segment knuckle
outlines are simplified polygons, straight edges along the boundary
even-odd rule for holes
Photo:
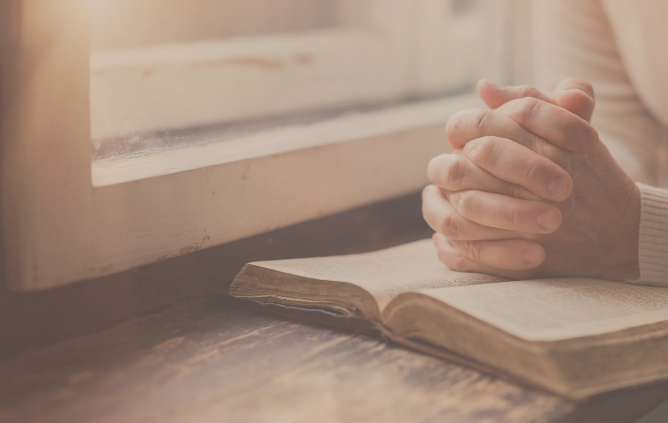
[[[464,242],[463,245],[466,250],[468,256],[473,260],[479,262],[481,261],[481,244],[476,242]]]
[[[532,86],[528,85],[522,85],[520,88],[520,97],[536,97],[540,95],[541,94],[539,90]]]
[[[511,114],[514,120],[521,124],[529,121],[535,117],[539,111],[541,106],[540,101],[532,97],[527,97],[518,99],[512,109]]]
[[[516,204],[509,204],[505,206],[504,215],[508,223],[511,228],[516,228],[520,221],[521,212],[520,207]]]
[[[440,261],[444,264],[450,269],[456,271],[467,271],[469,267],[469,259],[460,253],[452,251],[444,251],[437,247],[437,254]]]
[[[447,212],[441,217],[441,221],[439,227],[440,233],[450,239],[456,239],[458,232],[458,226],[455,218],[452,213]]]
[[[472,123],[473,129],[475,133],[480,134],[480,136],[487,134],[490,127],[494,118],[494,113],[489,110],[477,110],[476,115]]]
[[[524,194],[523,188],[516,184],[510,184],[510,183],[506,185],[506,192],[505,192],[507,196],[515,198],[522,198],[523,192]]]
[[[551,160],[556,151],[553,145],[545,141],[540,140],[534,144],[532,150],[538,154]]]
[[[549,142],[539,138],[536,138],[530,149],[534,152],[543,157],[555,163],[559,164],[566,159],[565,152],[560,148]]]
[[[539,162],[534,158],[530,158],[526,159],[522,165],[520,169],[522,183],[527,184],[532,181],[539,166]]]
[[[536,152],[540,155],[546,158],[552,162],[565,169],[568,165],[570,163],[570,159],[573,155],[547,142],[540,142],[536,148]]]
[[[462,217],[470,216],[471,211],[474,209],[476,200],[475,199],[475,195],[470,191],[463,191],[452,196],[453,204],[457,209]]]
[[[457,254],[449,260],[449,262],[448,266],[451,270],[458,271],[466,271],[467,269],[467,259],[463,256],[459,254]]]
[[[466,154],[474,163],[481,164],[490,163],[494,156],[497,145],[497,140],[491,136],[485,136],[477,139],[468,144],[467,145]]]
[[[455,113],[447,120],[445,128],[446,136],[451,144],[465,144],[470,140],[484,136],[489,133],[497,117],[497,112],[492,110],[474,109],[470,109]]]
[[[453,159],[449,162],[445,171],[445,178],[447,186],[452,189],[462,188],[465,176],[465,171],[464,166],[460,157],[453,157]]]
[[[428,180],[439,187],[451,190],[455,190],[462,185],[465,175],[465,171],[461,156],[449,154],[443,154],[432,159],[428,164],[427,173]]]

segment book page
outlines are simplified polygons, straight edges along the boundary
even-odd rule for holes
[[[668,289],[592,279],[546,279],[529,281],[510,282],[445,290],[434,289],[421,292],[459,309],[476,318],[521,338],[533,341],[552,341],[607,333],[668,320]]]
[[[490,283],[508,280],[503,278],[482,274],[464,273],[451,271],[439,261],[434,247],[430,239],[426,239],[375,252],[343,256],[256,262],[251,264],[283,272],[320,280],[347,282],[359,286],[374,296],[381,312],[391,299],[404,292],[433,288],[451,287]]]

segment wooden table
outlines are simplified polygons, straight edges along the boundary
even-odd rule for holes
[[[238,306],[220,306],[205,299],[138,319],[97,333],[71,339],[23,353],[0,362],[0,422],[95,422],[381,422],[404,421],[427,422],[545,422],[568,421],[600,422],[633,421],[668,397],[668,389],[659,386],[607,396],[588,404],[577,404],[540,391],[533,390],[435,358],[392,346],[373,338],[243,309]]]

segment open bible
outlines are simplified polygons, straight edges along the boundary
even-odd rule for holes
[[[592,279],[544,279],[525,281],[511,281],[499,277],[450,271],[438,261],[430,240],[423,240],[375,252],[356,255],[249,263],[241,270],[230,287],[229,295],[261,303],[315,310],[325,310],[340,316],[368,321],[381,331],[409,346],[426,344],[454,352],[531,384],[570,398],[579,399],[607,391],[668,378],[668,289]]]

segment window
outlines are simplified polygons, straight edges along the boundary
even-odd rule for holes
[[[431,96],[470,88],[479,75],[484,51],[484,12],[479,1],[351,0],[190,0],[94,0],[91,9],[91,126],[95,159],[166,145],[177,145],[195,137],[182,136],[178,129],[248,122],[307,113],[312,119],[333,112],[361,108],[423,96]]]
[[[8,280],[19,290],[43,289],[131,268],[266,231],[289,224],[418,190],[425,182],[425,161],[445,149],[441,129],[450,112],[477,104],[471,88],[480,76],[506,82],[510,36],[508,4],[498,0],[121,0],[15,0],[6,6],[16,21],[2,61],[2,141],[3,220],[8,248],[13,257]]]

